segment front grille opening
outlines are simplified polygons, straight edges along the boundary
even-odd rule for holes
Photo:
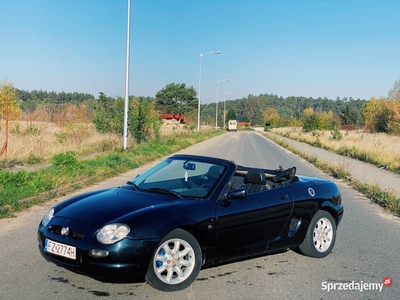
[[[73,238],[71,239],[81,240],[84,238],[84,234],[83,233],[73,229],[69,228],[68,234],[63,235],[67,238]],[[63,227],[58,225],[53,225],[49,227],[49,231],[53,233],[58,235],[62,235],[62,234],[61,233]]]

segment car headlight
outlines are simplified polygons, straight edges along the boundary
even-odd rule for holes
[[[129,233],[130,232],[130,228],[128,225],[120,223],[116,223],[114,224],[110,224],[105,226],[100,229],[96,236],[97,240],[101,243],[106,244],[113,244],[121,240],[126,237]]]
[[[51,208],[46,214],[42,220],[41,224],[45,227],[50,221],[53,217],[54,216],[54,212],[55,212],[54,208]]]

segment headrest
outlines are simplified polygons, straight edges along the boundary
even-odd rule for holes
[[[258,169],[253,169],[249,170],[245,178],[245,183],[256,184],[266,185],[266,178],[265,174],[262,170]]]
[[[207,178],[210,179],[217,179],[220,175],[223,169],[223,167],[215,165],[210,167],[207,173]]]

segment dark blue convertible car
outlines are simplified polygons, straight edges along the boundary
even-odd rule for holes
[[[209,157],[186,155],[173,155],[121,187],[91,192],[71,198],[51,208],[40,223],[38,229],[39,248],[44,258],[70,270],[106,281],[124,281],[145,280],[154,288],[164,291],[180,290],[189,286],[197,277],[202,267],[218,264],[286,249],[297,249],[305,255],[321,258],[329,254],[334,246],[337,227],[343,214],[340,191],[334,183],[326,180],[296,175],[296,167],[276,169],[251,168],[238,165],[231,161]]]

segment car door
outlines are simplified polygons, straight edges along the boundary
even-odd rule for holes
[[[263,252],[265,251],[269,241],[277,239],[280,233],[289,219],[293,208],[293,196],[288,188],[284,187],[280,187],[274,189],[261,191],[261,192],[249,194],[244,198],[232,198],[218,201],[216,210],[217,250],[221,253],[238,253],[249,254]]]

